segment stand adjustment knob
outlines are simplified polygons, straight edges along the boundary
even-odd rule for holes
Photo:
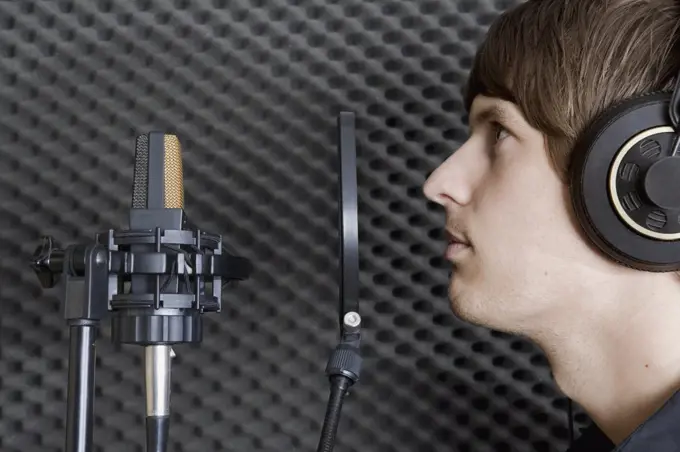
[[[52,288],[56,286],[59,281],[63,269],[64,257],[64,252],[56,240],[50,236],[43,236],[41,245],[36,248],[33,254],[30,266],[36,274],[40,283],[43,288]]]

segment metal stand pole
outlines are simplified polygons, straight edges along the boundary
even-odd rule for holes
[[[66,437],[66,452],[92,452],[94,404],[95,358],[96,358],[95,345],[98,328],[98,322],[76,321],[70,325],[70,336],[68,382],[68,395]]]
[[[95,367],[95,342],[101,319],[106,315],[109,296],[107,254],[106,248],[98,244],[70,246],[64,250],[50,237],[44,237],[43,242],[35,251],[31,266],[36,273],[43,287],[54,287],[63,277],[64,291],[63,315],[69,326],[69,354],[65,452],[92,452],[93,434]]]

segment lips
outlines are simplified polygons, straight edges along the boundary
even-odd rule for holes
[[[460,244],[468,246],[470,246],[470,244],[461,234],[447,230],[446,233],[448,241],[451,244]]]
[[[459,257],[463,253],[469,249],[471,245],[461,234],[455,233],[451,231],[447,231],[448,245],[445,252],[445,258],[450,261],[455,259]]]

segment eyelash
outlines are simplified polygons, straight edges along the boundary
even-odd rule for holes
[[[491,121],[492,129],[494,132],[494,143],[498,143],[499,142],[509,134],[508,130],[501,124],[499,122],[495,121]],[[499,132],[504,132],[502,131],[506,132],[506,136],[502,138],[498,137]]]

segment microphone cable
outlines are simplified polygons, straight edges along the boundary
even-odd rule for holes
[[[569,442],[570,448],[573,447],[574,441],[574,423],[573,408],[573,404],[572,400],[568,397],[567,402],[568,421],[569,437]]]

